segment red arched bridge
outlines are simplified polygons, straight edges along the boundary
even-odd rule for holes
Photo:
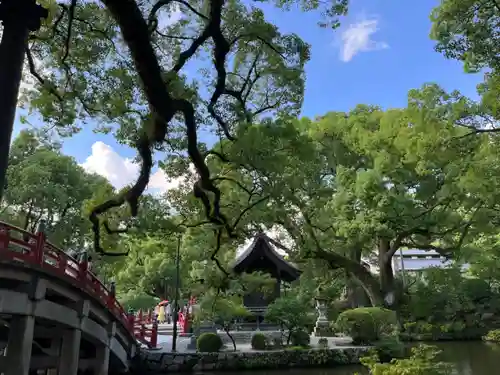
[[[115,297],[114,287],[106,287],[90,270],[87,260],[78,261],[48,242],[43,232],[31,233],[0,221],[0,351],[0,375],[28,375],[38,373],[54,374],[76,375],[79,370],[89,370],[94,374],[107,375],[110,369],[124,371],[140,346],[155,348],[157,344],[157,323],[151,321],[151,317],[136,316],[125,311]]]

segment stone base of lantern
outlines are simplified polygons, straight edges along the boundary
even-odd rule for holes
[[[326,320],[322,320],[318,319],[315,326],[314,331],[314,336],[317,337],[327,337],[331,336],[332,332],[329,321],[325,319]]]

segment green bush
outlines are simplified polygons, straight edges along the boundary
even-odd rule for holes
[[[473,323],[472,325],[462,321],[457,321],[439,324],[439,323],[432,324],[425,321],[420,321],[418,322],[408,322],[403,325],[403,329],[400,333],[400,338],[405,341],[410,340],[426,341],[437,340],[460,340],[479,339],[487,332],[486,328],[477,325]]]
[[[377,307],[364,307],[345,311],[339,315],[336,324],[337,329],[351,337],[355,345],[362,344],[370,344],[378,340],[384,336],[389,336],[394,334],[397,326],[397,319],[395,313],[390,310]]]
[[[329,346],[328,339],[324,337],[323,337],[318,340],[318,346],[323,349],[327,349]]]
[[[207,332],[200,335],[197,340],[197,350],[200,352],[218,352],[222,348],[223,344],[221,337],[215,333]]]
[[[307,347],[310,343],[310,337],[309,333],[304,330],[300,330],[293,332],[291,335],[291,341],[293,346],[298,346]]]
[[[413,280],[408,291],[411,298],[404,298],[399,305],[401,320],[416,322],[423,321],[434,324],[442,324],[457,321],[466,321],[468,326],[478,327],[483,321],[482,315],[486,313],[492,316],[489,320],[497,320],[500,315],[499,293],[486,280],[490,277],[481,277],[479,272],[475,278],[465,277],[460,267],[456,266],[448,268],[431,268],[423,271],[420,278]],[[475,273],[481,269],[478,263],[472,263],[469,272]]]
[[[403,358],[405,354],[405,347],[403,343],[399,340],[397,336],[387,336],[374,343],[375,350],[379,358],[382,363],[390,362],[393,358]]]
[[[453,372],[453,366],[448,363],[438,361],[438,356],[441,352],[436,347],[425,345],[421,345],[418,347],[412,348],[412,353],[409,358],[401,359],[395,359],[388,363],[380,363],[377,354],[361,358],[361,363],[370,370],[370,374],[375,375],[451,375]]]
[[[497,330],[492,330],[487,333],[483,338],[484,342],[485,341],[496,343],[500,343],[500,329],[495,329]]]
[[[313,310],[309,308],[308,302],[303,299],[292,296],[283,296],[278,298],[268,306],[265,318],[267,322],[278,324],[282,329],[292,333],[299,330],[308,330],[312,328],[314,324],[314,314],[310,314]],[[291,335],[288,336],[286,344],[290,344]]]
[[[252,336],[251,341],[251,345],[252,349],[257,350],[265,350],[267,347],[267,339],[265,335],[261,333],[256,333]]]

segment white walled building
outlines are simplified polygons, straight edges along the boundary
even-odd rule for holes
[[[394,274],[401,271],[408,272],[416,272],[424,270],[431,267],[445,268],[454,264],[454,262],[445,258],[435,251],[431,250],[429,251],[417,249],[408,249],[399,251],[393,256],[392,263]],[[469,267],[468,263],[461,266],[463,271],[467,270]]]
[[[445,268],[452,265],[453,261],[447,259],[435,251],[432,250],[408,249],[397,251],[392,260],[392,266],[394,274],[404,271],[406,273],[416,273],[432,267]],[[364,261],[370,265],[370,271],[373,273],[378,273],[378,264],[365,258]],[[469,264],[465,264],[461,267],[464,271],[469,268]]]

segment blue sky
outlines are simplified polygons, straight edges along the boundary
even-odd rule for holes
[[[428,82],[436,82],[448,90],[457,89],[470,96],[475,96],[475,88],[482,76],[465,74],[460,63],[448,60],[433,50],[434,42],[429,39],[430,24],[429,13],[440,2],[436,0],[403,1],[389,0],[353,0],[348,16],[342,20],[342,27],[336,31],[317,27],[318,14],[305,14],[297,10],[284,13],[264,4],[267,18],[286,33],[295,33],[312,45],[312,58],[307,67],[307,80],[305,100],[302,112],[304,116],[313,117],[334,110],[346,111],[361,103],[379,105],[385,108],[405,106],[407,91]],[[116,143],[112,136],[92,133],[91,128],[64,142],[64,152],[73,156],[81,163],[111,179],[117,186],[125,183],[137,172],[137,167],[128,159],[135,156],[135,151]],[[158,174],[152,184],[159,188],[164,189],[164,176]],[[14,134],[20,130],[20,124],[16,124]]]

